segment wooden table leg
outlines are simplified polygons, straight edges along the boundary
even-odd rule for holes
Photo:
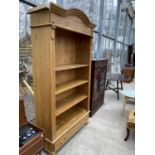
[[[124,140],[124,141],[128,141],[127,140],[130,134],[130,130],[131,129],[127,128],[127,134]]]

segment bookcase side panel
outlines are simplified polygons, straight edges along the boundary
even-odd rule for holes
[[[43,11],[36,12],[31,14],[30,23],[31,21],[31,26],[39,26],[47,24],[50,24],[50,14],[49,10],[41,10]]]
[[[50,139],[54,139],[55,121],[54,115],[55,115],[54,111],[55,107],[55,98],[54,94],[55,88],[55,83],[54,78],[55,74],[54,69],[55,65],[54,56],[55,50],[54,44],[52,38],[54,35],[54,33],[52,37],[51,26],[48,26],[44,27],[32,28],[31,33],[32,31],[32,57],[33,71],[35,99],[36,115],[36,124],[42,128],[45,129],[45,136]]]

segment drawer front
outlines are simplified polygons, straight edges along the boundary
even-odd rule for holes
[[[65,145],[65,141],[66,142],[80,129],[87,121],[89,116],[88,115],[86,116],[82,119],[71,129],[63,136],[55,142],[54,147],[55,145],[55,150],[57,151],[64,143]]]

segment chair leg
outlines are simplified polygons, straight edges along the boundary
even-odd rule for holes
[[[128,127],[127,130],[127,134],[124,140],[124,141],[128,141],[127,140],[130,134],[130,131]]]
[[[117,81],[117,89],[116,87],[117,91],[117,98],[119,101],[119,81]]]
[[[121,85],[121,90],[123,90],[123,85],[122,81],[120,81]]]
[[[109,82],[107,79],[106,86],[105,90],[107,90],[107,89]]]

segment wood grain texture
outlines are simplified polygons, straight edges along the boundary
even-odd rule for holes
[[[89,113],[84,109],[80,108],[77,106],[76,106],[71,109],[67,111],[61,115],[57,118],[57,124],[56,129],[57,127],[57,131],[56,133],[57,137],[61,137],[63,135],[68,131],[83,117]]]
[[[54,4],[55,3],[51,3],[50,8],[50,10],[54,13],[59,15],[60,16],[64,17],[72,15],[74,15],[83,21],[84,24],[93,29],[93,27],[94,29],[96,25],[92,23],[89,19],[81,10],[77,9],[73,8],[75,9],[72,8],[67,10],[59,6]]]
[[[65,82],[62,84],[57,85],[56,88],[56,92],[55,93],[56,95],[63,92],[71,89],[75,87],[79,86],[88,82],[87,80],[76,79],[68,82]]]
[[[87,64],[70,64],[66,65],[62,65],[56,66],[56,71],[60,71],[72,69],[84,67],[87,67],[89,65]]]
[[[37,7],[29,11],[31,19],[32,48],[33,66],[34,89],[35,99],[36,115],[36,119],[35,121],[37,125],[45,130],[46,141],[45,146],[47,151],[51,154],[55,154],[56,151],[68,140],[87,122],[89,113],[90,91],[91,62],[92,40],[92,30],[95,25],[89,21],[88,17],[84,13],[77,9],[72,9],[66,10],[56,5],[51,3],[50,8],[46,7]]]
[[[51,121],[53,125],[54,120],[55,119],[51,117],[52,113],[51,109],[53,109],[54,104],[52,104],[53,96],[51,96],[54,88],[53,86],[51,90],[51,85],[54,85],[54,81],[52,77],[55,73],[53,68],[54,68],[53,64],[54,58],[51,62],[53,51],[52,53],[51,42],[51,29],[50,27],[46,27],[44,28],[33,29],[32,34],[32,58],[33,70],[34,86],[36,109],[36,122],[40,127],[44,129],[48,129],[49,130],[45,130],[45,134],[48,138],[52,138],[54,135],[53,131],[52,133],[52,128]],[[41,43],[45,42],[44,45]]]
[[[27,121],[25,113],[24,100],[22,99],[20,100],[19,101],[19,127],[20,127],[26,124]]]
[[[80,130],[80,128],[82,128],[88,121],[89,114],[87,113],[86,113],[84,114],[82,115],[84,116],[80,115],[82,116],[78,118],[78,121],[77,119],[75,124],[73,121],[73,125],[75,126],[70,126],[70,130],[69,130],[66,132],[65,133],[63,136],[59,137],[58,138],[54,143],[54,146],[56,151],[66,143],[74,134]]]
[[[56,103],[56,116],[58,116],[67,110],[71,108],[80,102],[87,98],[87,96],[83,94],[74,94],[70,96],[65,98],[65,99],[62,100]]]
[[[92,115],[99,109],[102,104],[103,106],[104,100],[105,87],[106,81],[107,64],[108,60],[106,59],[102,59],[104,60],[92,60],[92,64],[91,77],[91,90],[90,107],[90,116],[94,116]]]
[[[91,33],[91,27],[86,26],[88,25],[83,24],[83,20],[79,18],[75,15],[69,15],[64,17],[62,16],[56,15],[58,14],[53,14],[51,20],[53,24],[60,28],[61,28],[72,31],[81,33],[86,35],[90,35]]]

